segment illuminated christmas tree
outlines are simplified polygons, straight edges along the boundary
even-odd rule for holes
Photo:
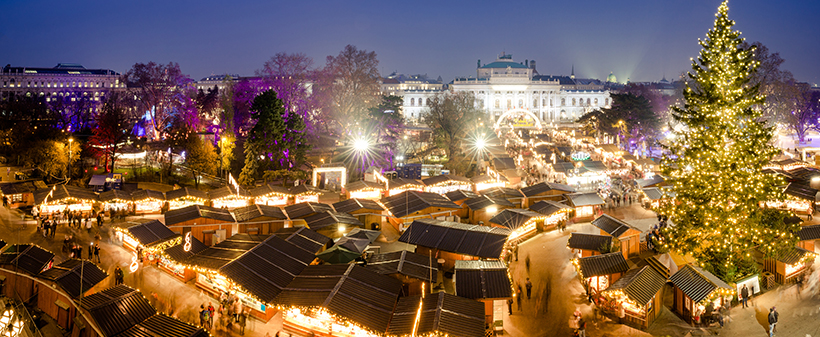
[[[673,225],[664,230],[667,238],[665,247],[682,254],[690,254],[705,268],[724,280],[731,282],[757,271],[757,266],[751,255],[755,246],[769,257],[795,245],[792,226],[784,223],[785,213],[763,207],[765,201],[782,200],[781,179],[776,176],[762,173],[762,168],[779,151],[770,144],[774,131],[760,119],[761,111],[755,107],[763,103],[764,97],[758,93],[758,86],[750,84],[750,78],[759,64],[753,59],[754,47],[743,50],[741,32],[731,29],[735,22],[728,18],[728,4],[725,0],[719,7],[714,26],[708,33],[706,40],[699,40],[702,49],[698,58],[692,60],[691,80],[684,93],[686,104],[683,108],[674,108],[673,118],[685,126],[667,147],[670,153],[662,162],[662,169],[675,193],[674,201],[661,205],[657,211],[668,216]]]

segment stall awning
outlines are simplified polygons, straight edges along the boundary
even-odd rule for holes
[[[820,225],[813,225],[811,226],[806,226],[802,227],[800,231],[794,233],[800,238],[801,241],[814,240],[820,239]]]
[[[455,175],[451,175],[440,175],[424,179],[422,181],[425,186],[431,186],[440,184],[444,183],[457,184],[471,185],[472,181],[464,177],[459,176]]]
[[[94,202],[99,200],[98,196],[89,190],[70,185],[56,185],[51,188],[41,189],[34,192],[35,204],[39,205],[43,203],[47,196],[51,193],[51,196],[48,197],[48,202],[58,201],[69,198],[91,202]]]
[[[52,262],[55,255],[51,252],[34,244],[18,244],[10,246],[0,254],[0,265],[9,265],[16,266],[20,269],[32,275],[37,275]]]
[[[525,187],[520,190],[523,195],[530,197],[539,196],[551,191],[556,191],[570,193],[574,193],[576,190],[570,186],[562,184],[545,182],[541,182],[534,185]]]
[[[489,220],[491,223],[500,225],[508,228],[514,230],[524,225],[533,218],[539,218],[544,216],[539,213],[534,212],[527,209],[506,209],[501,212]]]
[[[50,280],[55,282],[72,297],[76,298],[80,296],[81,280],[83,294],[109,276],[105,272],[92,262],[78,259],[69,259],[50,269],[39,274],[38,277]]]
[[[252,197],[251,193],[247,190],[241,187],[237,190],[233,185],[227,185],[208,192],[209,200],[215,200],[237,196],[241,198],[250,198]]]
[[[264,303],[271,303],[292,280],[315,259],[314,255],[297,247],[297,246],[274,235],[254,247],[236,259],[224,265],[219,271],[249,293]]]
[[[577,259],[579,270],[583,278],[610,275],[619,273],[623,273],[629,270],[628,263],[621,252],[614,252],[605,254],[579,258]]]
[[[93,320],[105,336],[115,336],[129,329],[151,317],[157,313],[145,297],[137,290],[122,284],[116,286],[88,296],[83,298],[82,303],[82,307],[89,312]]]
[[[456,210],[462,208],[441,195],[433,193],[417,191],[404,191],[402,193],[382,199],[382,204],[384,204],[393,215],[400,218],[429,208],[440,208]]]
[[[570,233],[567,246],[570,249],[578,249],[602,252],[602,248],[607,248],[611,247],[613,238],[611,236],[590,234],[576,232]]]
[[[580,193],[568,194],[564,195],[569,199],[570,204],[576,207],[589,206],[602,205],[606,202],[595,192],[590,192],[588,193]]]
[[[288,206],[284,209],[289,219],[293,220],[296,219],[304,219],[309,216],[325,211],[332,211],[334,210],[332,206],[327,204],[312,202],[306,202]]]
[[[171,226],[193,220],[203,218],[211,219],[221,221],[226,223],[235,222],[232,214],[228,210],[216,208],[208,206],[198,205],[192,205],[181,208],[167,211],[164,216],[166,226]]]
[[[119,190],[109,190],[111,191],[106,191],[99,194],[99,200],[104,203],[121,202],[131,202],[132,198],[130,193]]]
[[[618,238],[629,230],[631,229],[640,232],[640,230],[626,223],[607,214],[604,214],[599,217],[593,220],[591,224],[616,238]]]
[[[284,306],[325,308],[332,313],[350,320],[361,326],[381,334],[387,331],[388,325],[402,288],[401,282],[391,277],[383,275],[354,264],[347,265],[316,265],[305,268],[279,295],[276,299],[276,303]]]
[[[278,185],[278,184],[269,183],[250,190],[249,193],[254,197],[263,197],[272,195],[285,196],[291,196],[290,191],[286,188]]]
[[[289,227],[277,230],[274,234],[284,240],[293,243],[298,247],[312,254],[316,253],[324,247],[331,239],[321,234],[306,227]]]
[[[361,210],[369,210],[377,213],[386,210],[379,203],[373,200],[366,199],[352,198],[354,199],[349,199],[335,203],[331,206],[338,212],[350,213]]]
[[[437,261],[430,257],[403,250],[394,252],[372,255],[367,261],[366,268],[384,275],[399,274],[420,280],[426,281],[437,282],[438,267],[439,265]]]
[[[455,263],[455,274],[454,278],[456,295],[466,298],[473,299],[490,299],[507,298],[512,297],[512,287],[507,268],[505,264],[499,260],[487,261],[474,260],[470,261],[457,260]]]
[[[242,234],[237,234],[184,260],[182,264],[188,265],[211,270],[216,270],[236,259],[249,250],[255,247],[261,242],[269,237],[265,236]]]
[[[209,248],[200,241],[192,236],[191,239],[191,247],[190,251],[185,252],[184,247],[184,243],[179,245],[173,246],[164,250],[164,253],[172,260],[179,263]]]
[[[131,193],[131,199],[136,202],[151,199],[162,201],[164,201],[165,197],[164,193],[158,191],[152,190],[137,190]]]
[[[569,211],[573,209],[572,207],[565,204],[553,201],[539,201],[528,208],[531,210],[545,216],[549,216],[557,212],[562,211]]]
[[[310,185],[302,184],[301,185],[295,186],[289,189],[289,193],[294,196],[306,194],[320,194],[321,192],[322,191]]]
[[[732,288],[723,281],[707,271],[704,270],[691,264],[687,264],[679,269],[677,272],[670,277],[670,281],[695,303],[698,303],[707,298],[716,290],[721,289],[731,290]]]
[[[786,264],[793,265],[798,263],[802,261],[807,254],[814,254],[814,253],[802,248],[798,247],[794,247],[794,248],[777,256],[775,260],[782,262]]]
[[[630,300],[644,307],[660,289],[666,284],[667,280],[662,274],[651,266],[647,265],[640,269],[635,269],[631,270],[609,286],[604,292],[621,290]]]
[[[504,245],[512,231],[506,228],[470,225],[447,221],[428,219],[415,220],[401,236],[399,241],[424,247],[439,249],[445,251],[461,254],[486,258],[499,258],[503,250]]]
[[[146,247],[150,247],[157,244],[170,240],[179,236],[179,235],[169,229],[164,224],[157,220],[153,220],[146,223],[132,226],[127,228],[127,230],[130,234],[133,237],[141,244]]]
[[[484,336],[485,331],[484,310],[484,304],[474,300],[448,294],[443,292],[427,295],[423,300],[420,296],[404,297],[400,298],[393,313],[389,328],[386,336],[409,336],[415,334],[419,336],[436,336],[443,335],[455,337],[461,337]],[[421,312],[416,324],[416,319],[421,302]]]

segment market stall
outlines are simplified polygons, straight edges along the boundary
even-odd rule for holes
[[[766,258],[764,261],[764,270],[773,273],[775,278],[775,282],[784,285],[795,283],[803,274],[814,261],[816,254],[812,251],[796,247],[784,253],[779,255],[775,258]]]
[[[142,190],[137,190],[131,193],[131,199],[134,204],[134,209],[137,214],[158,214],[162,212],[162,208],[165,202],[165,197],[164,193],[157,191],[140,189]]]
[[[139,258],[152,262],[157,260],[162,251],[170,247],[180,244],[182,239],[180,235],[172,231],[158,220],[152,220],[143,224],[122,223],[117,226],[112,226],[115,230],[115,237],[127,249],[143,255]]]
[[[233,210],[240,207],[244,207],[249,205],[253,197],[247,190],[241,187],[237,188],[232,185],[227,185],[208,192],[209,198],[211,202],[211,206],[216,208]]]
[[[286,286],[276,299],[276,304],[284,308],[283,321],[284,333],[301,336],[313,333],[317,336],[341,336],[345,337],[380,336],[387,331],[394,309],[402,289],[401,282],[388,276],[382,275],[355,264],[347,265],[322,265],[308,266]],[[358,303],[355,305],[344,305],[347,303]]]
[[[448,192],[456,190],[461,190],[474,191],[473,183],[469,179],[459,176],[447,174],[449,175],[441,175],[424,179],[421,181],[424,183],[426,192],[434,193],[442,195],[446,194]]]
[[[507,228],[512,231],[507,242],[508,246],[516,245],[532,237],[536,232],[538,228],[544,228],[543,221],[548,217],[539,213],[524,209],[505,209],[489,220],[487,224],[498,227]]]
[[[327,204],[315,202],[305,202],[302,203],[286,206],[284,210],[290,222],[290,226],[306,226],[305,218],[326,211],[332,211],[334,210],[332,206]]]
[[[235,220],[230,211],[207,206],[197,205],[192,205],[182,208],[170,210],[164,214],[165,224],[171,230],[179,234],[185,233],[189,231],[193,233],[193,237],[199,240],[207,246],[210,246],[223,240],[233,235]]]
[[[165,198],[168,202],[169,210],[174,210],[194,205],[205,205],[209,200],[208,193],[203,191],[187,187],[184,187],[179,189],[173,190],[165,193]]]
[[[303,184],[290,188],[289,192],[293,197],[293,204],[298,204],[308,202],[319,202],[319,196],[322,191],[310,185],[304,184]]]
[[[319,233],[332,239],[340,238],[355,227],[364,228],[364,224],[362,223],[355,217],[346,213],[331,211],[323,211],[307,217],[304,219],[306,223],[307,227]]]
[[[129,212],[131,211],[133,201],[130,194],[126,192],[119,190],[109,190],[99,194],[99,199],[102,205],[102,210],[109,212],[109,211],[120,212],[124,211]]]
[[[439,292],[425,296],[413,296],[400,298],[394,310],[386,336],[394,337],[415,336],[485,336],[485,325],[484,308],[482,303],[443,292]]]
[[[414,220],[425,218],[440,218],[452,220],[456,220],[456,214],[461,210],[461,206],[457,205],[441,195],[433,193],[414,191],[407,191],[382,199],[380,203],[386,207],[389,216],[388,220],[399,232],[403,232]]]
[[[575,193],[576,190],[572,187],[563,184],[544,182],[522,188],[520,191],[526,198],[522,205],[524,207],[529,207],[539,201],[545,200],[560,201],[564,199],[564,195]]]
[[[674,287],[674,298],[673,310],[687,322],[691,324],[701,324],[706,307],[711,303],[713,308],[720,308],[726,300],[730,300],[734,293],[733,288],[712,274],[692,264],[686,264],[670,277],[670,281]]]
[[[415,179],[401,178],[395,178],[390,181],[387,193],[387,197],[393,196],[401,193],[405,191],[424,191],[425,186],[423,182],[419,180]]]
[[[620,322],[639,329],[647,329],[662,310],[663,302],[663,288],[667,280],[668,270],[658,270],[654,268],[665,268],[661,265],[647,265],[642,268],[630,270],[619,279],[611,284],[607,289],[602,292],[601,306],[606,312],[622,318]]]
[[[520,190],[514,188],[506,187],[492,187],[481,192],[482,195],[484,195],[495,198],[500,198],[508,200],[519,208],[523,208],[525,196]]]
[[[592,299],[599,301],[600,293],[616,281],[625,273],[630,269],[625,258],[620,252],[617,252],[578,258],[572,260],[573,263],[585,289]]]
[[[338,212],[341,212],[349,214],[357,218],[360,222],[364,224],[367,229],[374,230],[380,230],[385,220],[386,213],[386,209],[377,201],[366,199],[349,199],[332,204],[334,209]]]
[[[90,214],[93,210],[93,205],[100,200],[98,196],[89,190],[71,185],[55,185],[54,187],[35,191],[34,194],[36,213],[42,215],[48,215],[65,211],[76,211]]]
[[[432,219],[420,219],[414,221],[406,231],[400,236],[399,241],[410,244],[416,245],[416,253],[437,259],[443,270],[452,271],[457,260],[500,259],[506,242],[512,231],[506,228],[472,225]]]
[[[601,235],[609,235],[618,240],[618,244],[620,245],[620,251],[626,259],[640,254],[640,238],[641,230],[626,223],[607,214],[603,214],[591,222],[593,226],[598,227],[601,231]]]
[[[238,224],[238,232],[252,234],[271,234],[280,228],[284,228],[287,224],[287,217],[279,207],[256,204],[234,209],[233,213],[235,220]]]
[[[613,238],[608,235],[603,235],[589,234],[577,232],[571,232],[568,239],[567,248],[573,251],[574,258],[593,256],[609,252],[612,246]]]
[[[200,241],[190,236],[186,235],[180,244],[166,248],[160,256],[158,263],[160,269],[174,276],[184,282],[188,282],[196,277],[196,271],[184,267],[183,262],[193,256],[209,248]]]
[[[487,173],[474,177],[470,179],[474,185],[476,192],[480,192],[487,189],[497,187],[509,187],[510,183],[509,179],[488,167],[487,169]]]
[[[816,240],[820,239],[820,225],[812,225],[810,226],[804,226],[798,231],[794,233],[799,239],[798,247],[805,249],[811,252],[815,252],[816,246]]]
[[[40,180],[24,180],[22,181],[13,181],[0,183],[0,197],[5,197],[8,202],[8,207],[12,209],[21,207],[34,206],[35,204],[34,192],[38,190],[43,190],[48,188],[44,182]]]
[[[343,187],[346,192],[346,197],[349,199],[353,198],[377,200],[381,199],[386,189],[385,185],[376,182],[372,182],[363,180],[359,180],[348,184]]]
[[[510,275],[506,266],[502,261],[498,260],[491,261],[456,261],[453,279],[455,295],[466,298],[476,300],[484,304],[484,318],[487,325],[493,325],[493,309],[496,304],[505,305],[508,299],[512,298],[514,293]]]
[[[407,296],[420,295],[438,281],[438,263],[429,257],[404,250],[381,254],[374,254],[368,258],[365,267],[380,274],[390,276],[397,279],[402,282],[402,295]]]
[[[287,205],[289,200],[292,196],[287,188],[278,185],[273,183],[269,183],[250,190],[250,194],[254,197],[254,202],[257,204],[269,206],[279,206],[283,207]]]
[[[543,221],[542,226],[539,230],[545,231],[550,230],[555,228],[563,223],[565,225],[567,220],[569,219],[574,211],[573,207],[567,205],[563,203],[549,200],[547,201],[539,201],[529,207],[529,209],[546,217]]]
[[[273,233],[273,235],[277,236],[284,240],[292,243],[301,249],[313,254],[322,252],[332,240],[331,239],[312,230],[306,227],[288,227],[286,228],[282,228]]]
[[[593,219],[597,209],[605,205],[605,201],[595,192],[590,192],[586,193],[579,193],[567,194],[568,204],[574,208],[575,212],[575,219],[582,221],[587,221]]]
[[[468,218],[470,223],[474,225],[483,224],[490,225],[490,220],[500,214],[498,213],[516,206],[506,199],[500,198],[493,198],[486,195],[482,195],[477,197],[469,199],[463,204],[467,206],[468,212]]]
[[[460,218],[467,219],[469,215],[469,209],[465,204],[467,200],[478,197],[479,195],[475,193],[469,191],[459,190],[447,192],[444,196],[451,201],[462,208],[459,211],[453,214]]]

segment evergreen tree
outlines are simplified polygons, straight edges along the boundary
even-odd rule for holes
[[[726,0],[719,8],[714,26],[700,43],[702,49],[697,60],[693,60],[691,78],[684,93],[686,104],[683,108],[673,108],[673,118],[685,126],[685,130],[677,133],[675,139],[667,148],[671,152],[662,160],[662,169],[676,194],[674,201],[660,206],[659,212],[668,216],[674,225],[665,229],[667,247],[682,254],[690,254],[705,268],[729,283],[756,271],[756,264],[751,255],[751,248],[756,247],[769,257],[794,247],[793,227],[784,223],[785,214],[773,209],[761,207],[766,201],[783,200],[782,192],[777,186],[782,184],[776,176],[762,173],[762,167],[779,151],[770,144],[774,131],[761,120],[761,111],[754,106],[763,103],[764,97],[759,94],[759,86],[749,82],[759,63],[754,60],[755,47],[743,48],[740,32],[732,29],[734,22],[728,18],[728,6]]]

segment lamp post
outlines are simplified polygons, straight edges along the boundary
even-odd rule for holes
[[[70,178],[71,172],[72,152],[72,150],[73,138],[70,137],[69,140],[69,144],[68,148],[69,154],[68,171],[67,175],[69,179]]]

